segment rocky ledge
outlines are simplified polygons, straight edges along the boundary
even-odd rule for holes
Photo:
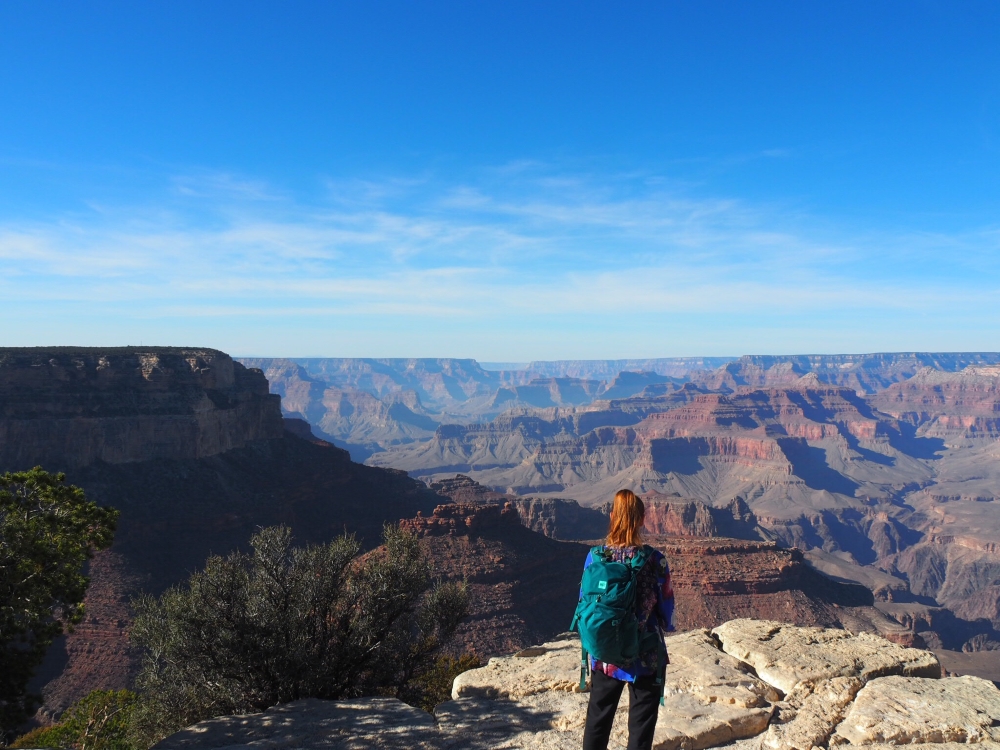
[[[933,653],[904,647],[869,634],[746,619],[730,621],[713,630],[693,630],[667,639],[672,662],[653,747],[659,750],[698,750],[729,745],[744,750],[878,749],[903,744],[928,750],[957,750],[958,745],[1000,750],[1000,691],[991,682],[973,677],[941,677],[941,667]],[[487,666],[461,674],[454,682],[452,700],[436,707],[433,717],[394,699],[374,698],[333,702],[309,700],[273,707],[261,714],[211,719],[178,732],[157,745],[158,750],[197,748],[373,748],[417,750],[579,749],[588,697],[578,691],[580,642],[569,635],[507,657],[491,659]],[[611,747],[621,749],[626,741],[627,698],[616,716]]]

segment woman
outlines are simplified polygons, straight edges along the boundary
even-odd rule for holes
[[[583,750],[606,750],[620,697],[627,684],[629,689],[628,750],[647,750],[651,748],[662,690],[665,666],[669,661],[663,641],[663,634],[674,630],[673,619],[674,600],[669,571],[665,555],[642,543],[641,531],[644,521],[644,504],[631,490],[619,490],[614,498],[608,535],[604,545],[592,549],[585,563],[585,570],[598,559],[629,564],[638,556],[647,558],[635,577],[635,613],[639,625],[641,648],[637,659],[628,664],[609,664],[590,656],[591,686],[583,744]]]

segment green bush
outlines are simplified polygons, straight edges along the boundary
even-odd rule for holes
[[[65,736],[66,734],[60,725],[55,726],[39,727],[19,737],[10,744],[10,748],[42,748],[56,750],[61,750],[69,746]]]
[[[10,746],[16,748],[54,748],[60,750],[132,750],[133,746],[129,739],[129,731],[136,704],[136,695],[128,690],[97,690],[90,693],[67,710],[56,726],[39,728],[20,737]]]
[[[65,482],[65,475],[49,473],[38,467],[29,471],[0,474],[0,741],[11,737],[15,729],[31,716],[40,698],[27,692],[28,683],[55,637],[81,619],[83,612],[83,599],[89,580],[82,572],[84,563],[96,551],[110,547],[118,513],[112,508],[102,508],[87,500],[82,490]]]
[[[467,612],[467,596],[464,586],[434,582],[417,538],[394,527],[384,528],[384,546],[361,557],[354,537],[342,536],[327,544],[294,549],[288,528],[265,528],[251,538],[252,553],[209,558],[203,571],[193,574],[186,585],[171,589],[158,598],[146,596],[134,602],[137,616],[132,631],[132,640],[146,650],[137,685],[143,697],[136,712],[134,741],[146,746],[178,729],[211,716],[260,711],[272,705],[308,697],[335,699],[367,695],[407,695],[421,692],[415,685],[434,666],[438,650]]]
[[[461,673],[482,666],[479,658],[473,654],[464,654],[458,658],[443,656],[437,658],[432,666],[418,674],[406,687],[399,697],[412,705],[417,706],[430,713],[438,704],[451,699],[452,686],[455,678]]]

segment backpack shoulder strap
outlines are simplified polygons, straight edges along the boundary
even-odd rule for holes
[[[644,545],[638,549],[635,555],[631,558],[630,566],[635,572],[639,571],[654,554],[654,549],[648,545]]]
[[[606,562],[605,545],[596,545],[591,548],[590,553],[593,562]]]

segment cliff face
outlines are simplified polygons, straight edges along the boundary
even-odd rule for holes
[[[216,455],[257,440],[280,438],[283,432],[278,396],[269,395],[267,381],[259,370],[249,370],[221,352],[209,349],[160,348],[54,348],[20,349],[0,349],[0,468],[7,470],[26,469],[38,464],[52,470],[82,467],[98,461],[119,464],[155,459],[195,459]]]
[[[1000,365],[986,366],[971,366],[959,372],[942,372],[926,367],[908,380],[893,385],[873,397],[872,401],[880,410],[918,428],[918,434],[942,438],[950,442],[963,438],[976,440],[1000,438]]]
[[[402,525],[419,536],[437,575],[447,579],[467,582],[472,606],[469,619],[461,625],[450,647],[453,652],[474,651],[482,657],[513,651],[554,636],[568,628],[576,603],[581,571],[591,545],[552,539],[522,526],[513,503],[465,502],[440,505],[431,513],[404,521]],[[875,632],[907,644],[917,641],[907,629],[874,608],[872,594],[862,586],[844,584],[825,577],[806,565],[799,550],[781,549],[773,542],[726,539],[667,538],[650,534],[649,543],[666,553],[672,571],[677,605],[675,621],[678,630],[714,626],[734,616],[768,617],[805,625],[845,626],[857,631]]]
[[[432,511],[440,498],[403,473],[370,468],[351,462],[347,452],[319,441],[303,439],[287,433],[281,439],[260,441],[207,458],[157,459],[125,464],[97,463],[68,472],[68,480],[84,489],[91,500],[118,508],[121,513],[113,547],[97,556],[89,568],[92,579],[85,601],[86,617],[71,635],[56,642],[34,687],[44,693],[46,715],[57,713],[93,689],[118,689],[127,686],[138,655],[129,651],[128,636],[131,620],[129,601],[141,591],[158,594],[203,567],[207,556],[246,548],[251,535],[261,526],[281,524],[291,527],[296,545],[325,542],[346,531],[355,534],[366,549],[380,544],[382,525]]]

